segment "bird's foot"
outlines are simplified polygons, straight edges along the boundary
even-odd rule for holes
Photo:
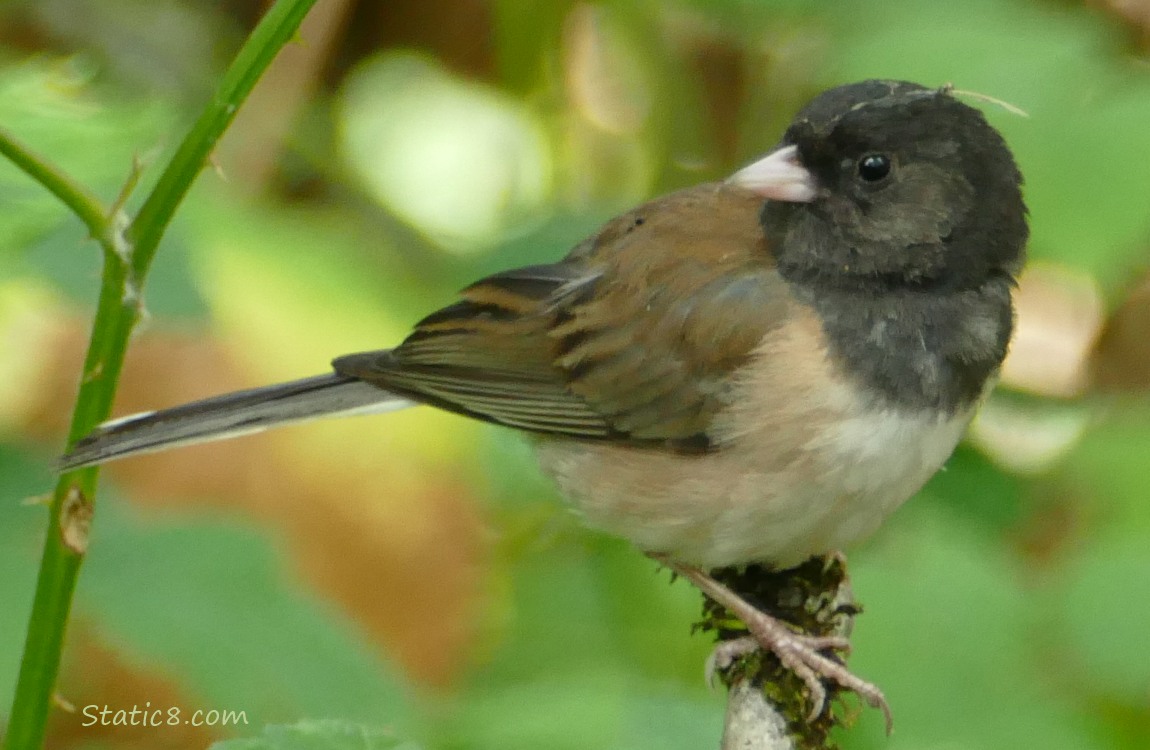
[[[886,722],[887,733],[891,731],[893,718],[889,705],[882,691],[874,684],[856,676],[839,660],[825,652],[849,652],[850,646],[848,639],[837,636],[815,636],[797,633],[781,621],[756,609],[753,616],[740,615],[751,635],[718,644],[708,662],[710,669],[723,669],[730,666],[736,660],[760,648],[775,655],[783,666],[801,679],[807,688],[811,705],[807,720],[814,721],[821,715],[826,706],[827,693],[824,680],[856,693],[867,704],[882,711]]]
[[[808,721],[816,720],[826,708],[827,692],[825,681],[854,692],[867,704],[884,712],[888,734],[892,727],[892,714],[884,695],[877,686],[856,676],[835,656],[834,652],[850,652],[850,643],[845,637],[835,635],[817,636],[797,632],[784,622],[760,610],[734,591],[700,569],[676,563],[663,556],[652,556],[679,574],[688,579],[706,595],[738,618],[748,629],[749,635],[719,643],[707,661],[706,672],[708,682],[712,682],[716,673],[730,667],[739,659],[761,649],[776,656],[782,666],[800,678],[807,688],[811,704]]]

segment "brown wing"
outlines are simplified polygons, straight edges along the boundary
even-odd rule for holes
[[[614,438],[705,448],[708,428],[714,415],[728,403],[731,373],[744,363],[767,331],[781,323],[791,299],[775,270],[758,222],[762,199],[739,188],[710,184],[665,196],[615,219],[558,264],[522,268],[488,277],[462,291],[462,301],[426,317],[407,340],[395,350],[349,356],[335,361],[336,371],[463,414],[536,432],[584,438]]]

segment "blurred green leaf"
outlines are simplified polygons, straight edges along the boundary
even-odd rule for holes
[[[722,696],[701,689],[691,691],[662,682],[642,679],[625,670],[602,669],[589,661],[586,669],[560,669],[499,687],[469,693],[450,724],[454,731],[437,742],[439,747],[499,750],[530,750],[544,747],[556,750],[595,748],[626,750],[689,750],[716,745],[722,730]]]
[[[420,746],[414,742],[400,740],[387,730],[330,720],[302,722],[288,726],[270,726],[265,728],[261,736],[257,738],[229,740],[211,744],[210,750],[420,750]]]
[[[29,245],[23,256],[23,262],[30,271],[47,280],[78,304],[89,305],[96,297],[99,284],[100,255],[98,246],[85,235],[82,227],[67,222],[49,231]],[[147,312],[158,318],[198,319],[204,317],[207,307],[193,280],[189,269],[188,246],[183,233],[187,223],[177,218],[166,240],[165,252],[158,255],[149,278],[145,301]]]
[[[7,64],[0,58],[0,123],[68,171],[73,178],[88,185],[110,203],[117,195],[136,157],[152,159],[172,124],[173,111],[160,100],[142,101],[114,100],[92,80],[95,74],[81,58],[51,60],[44,57],[20,64]],[[36,273],[82,304],[91,304],[99,287],[101,256],[98,245],[89,238],[82,224],[67,213],[55,198],[5,160],[0,162],[0,276],[8,269]],[[205,312],[202,300],[189,281],[185,243],[178,236],[186,223],[178,220],[150,280],[147,300],[149,312],[161,316],[199,317]],[[155,174],[145,173],[145,182]]]
[[[703,689],[703,667],[714,645],[712,636],[692,632],[692,626],[701,619],[703,599],[701,594],[685,581],[675,579],[627,542],[615,538],[593,537],[590,563],[601,584],[607,617],[632,669],[652,680],[661,680],[681,688]]]
[[[715,744],[721,734],[723,695],[705,688],[702,666],[710,649],[710,638],[691,635],[690,626],[702,605],[698,593],[681,581],[672,586],[669,575],[624,543],[572,530],[523,552],[510,562],[513,613],[504,619],[505,629],[490,662],[470,675],[464,692],[440,707],[443,720],[436,723],[437,747],[502,750],[537,748],[687,749]]]
[[[1119,401],[1114,405],[1122,409],[1121,413],[1114,413],[1109,420],[1095,425],[1067,459],[1064,467],[1065,483],[1083,505],[1082,510],[1091,516],[1100,531],[1119,529],[1129,533],[1150,534],[1150,505],[1147,501],[1147,458],[1150,454],[1150,411],[1145,403],[1130,404]]]
[[[128,175],[133,156],[152,152],[171,123],[171,111],[157,100],[148,102],[106,101],[91,83],[92,71],[80,58],[62,59],[35,58],[18,64],[0,55],[0,123],[37,151],[51,155],[53,161],[110,203]],[[6,254],[16,253],[57,226],[79,222],[66,213],[55,198],[4,159],[0,164],[0,264]],[[94,270],[99,254],[94,244],[91,251]]]
[[[927,505],[901,515],[865,553],[853,556],[851,571],[857,598],[866,608],[856,625],[850,668],[883,688],[894,712],[895,732],[889,742],[884,738],[881,714],[864,708],[857,728],[840,736],[845,748],[911,748],[934,747],[1011,750],[1031,746],[1052,750],[1081,750],[1092,746],[1074,705],[1049,684],[1035,639],[1045,625],[1034,616],[1034,599],[1027,596],[1016,564],[967,522],[957,523]]]
[[[622,722],[623,707],[628,697],[629,674],[617,669],[604,669],[598,659],[586,658],[587,664],[579,669],[568,663],[553,663],[547,670],[539,669],[539,663],[532,661],[532,653],[519,657],[526,664],[534,664],[536,674],[470,691],[458,707],[451,723],[452,734],[444,736],[441,747],[481,750],[527,750],[544,747],[561,750],[611,746]]]
[[[20,450],[0,443],[0,603],[0,705],[0,717],[11,704],[20,660],[20,646],[24,641],[27,628],[27,614],[32,602],[47,506],[43,504],[29,504],[29,500],[48,492],[52,477],[46,462]]]
[[[69,47],[81,45],[124,85],[135,93],[143,92],[173,96],[183,95],[197,100],[210,94],[231,50],[242,42],[242,31],[214,8],[218,3],[187,2],[183,0],[36,0],[27,3],[33,16]],[[180,33],[155,33],[165,29],[179,29]]]
[[[998,533],[1014,528],[1023,517],[1022,482],[994,465],[982,454],[967,444],[962,444],[941,470],[924,487],[915,503],[936,503],[966,522],[972,520],[986,526],[988,530]]]
[[[1095,692],[1131,705],[1144,706],[1150,689],[1150,628],[1150,549],[1143,534],[1133,534],[1128,532],[1096,540],[1060,573],[1061,584],[1054,587],[1053,594],[1070,651],[1063,657],[1071,662],[1080,664],[1084,672],[1078,678],[1084,678]]]
[[[165,672],[202,705],[245,711],[253,725],[310,715],[386,722],[410,728],[411,718],[407,699],[390,669],[343,614],[319,600],[287,575],[267,535],[235,520],[188,515],[142,516],[105,493],[78,596],[80,614],[95,625],[102,639],[139,669]]]
[[[697,12],[710,21],[719,21],[727,25],[733,30],[750,35],[768,25],[782,21],[791,21],[814,15],[824,15],[828,9],[827,4],[818,0],[678,0],[677,5]]]
[[[624,717],[619,737],[611,747],[617,750],[692,750],[715,747],[722,733],[725,697],[721,690],[712,692],[702,688],[702,676],[698,673],[695,689],[690,691],[657,682],[646,684],[632,696],[629,709]]]

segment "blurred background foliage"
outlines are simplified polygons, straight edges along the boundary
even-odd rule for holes
[[[886,740],[876,711],[862,711],[843,748],[1145,748],[1150,746],[1150,161],[1150,3],[1143,0],[972,0],[966,3],[769,0],[391,0],[322,0],[246,105],[169,232],[147,290],[148,318],[130,351],[117,411],[155,408],[238,387],[320,372],[335,354],[387,346],[472,278],[501,268],[555,259],[610,215],[662,191],[722,176],[771,146],[798,105],[825,86],[866,77],[897,77],[984,93],[1026,109],[1028,119],[982,104],[1015,149],[1025,173],[1033,227],[1031,263],[1019,289],[1019,333],[1000,388],[946,470],[851,559],[856,592],[868,609],[857,625],[852,666],[884,687],[896,713],[896,735]],[[717,746],[725,699],[702,684],[706,639],[689,635],[700,597],[622,543],[584,531],[537,472],[522,437],[424,408],[385,417],[320,424],[126,462],[108,469],[78,596],[49,748],[313,747],[412,747],[437,748],[701,748]],[[0,122],[111,201],[136,160],[162,164],[263,6],[258,0],[9,0],[0,7]],[[45,522],[42,504],[73,398],[99,274],[99,252],[73,217],[14,167],[0,162],[0,713],[10,705]],[[129,708],[151,706],[247,711],[247,727],[83,727],[83,707]],[[288,731],[264,725],[323,719]]]

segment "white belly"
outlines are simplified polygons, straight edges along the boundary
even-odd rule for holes
[[[828,404],[825,391],[816,408],[791,410],[789,423],[764,425],[735,435],[717,452],[695,456],[608,445],[554,441],[539,445],[540,460],[591,526],[627,538],[644,550],[666,553],[684,562],[708,568],[762,562],[784,567],[797,564],[810,556],[842,548],[872,533],[886,517],[920,488],[947,460],[964,431],[972,412],[939,419],[885,407],[853,412],[842,392]]]

